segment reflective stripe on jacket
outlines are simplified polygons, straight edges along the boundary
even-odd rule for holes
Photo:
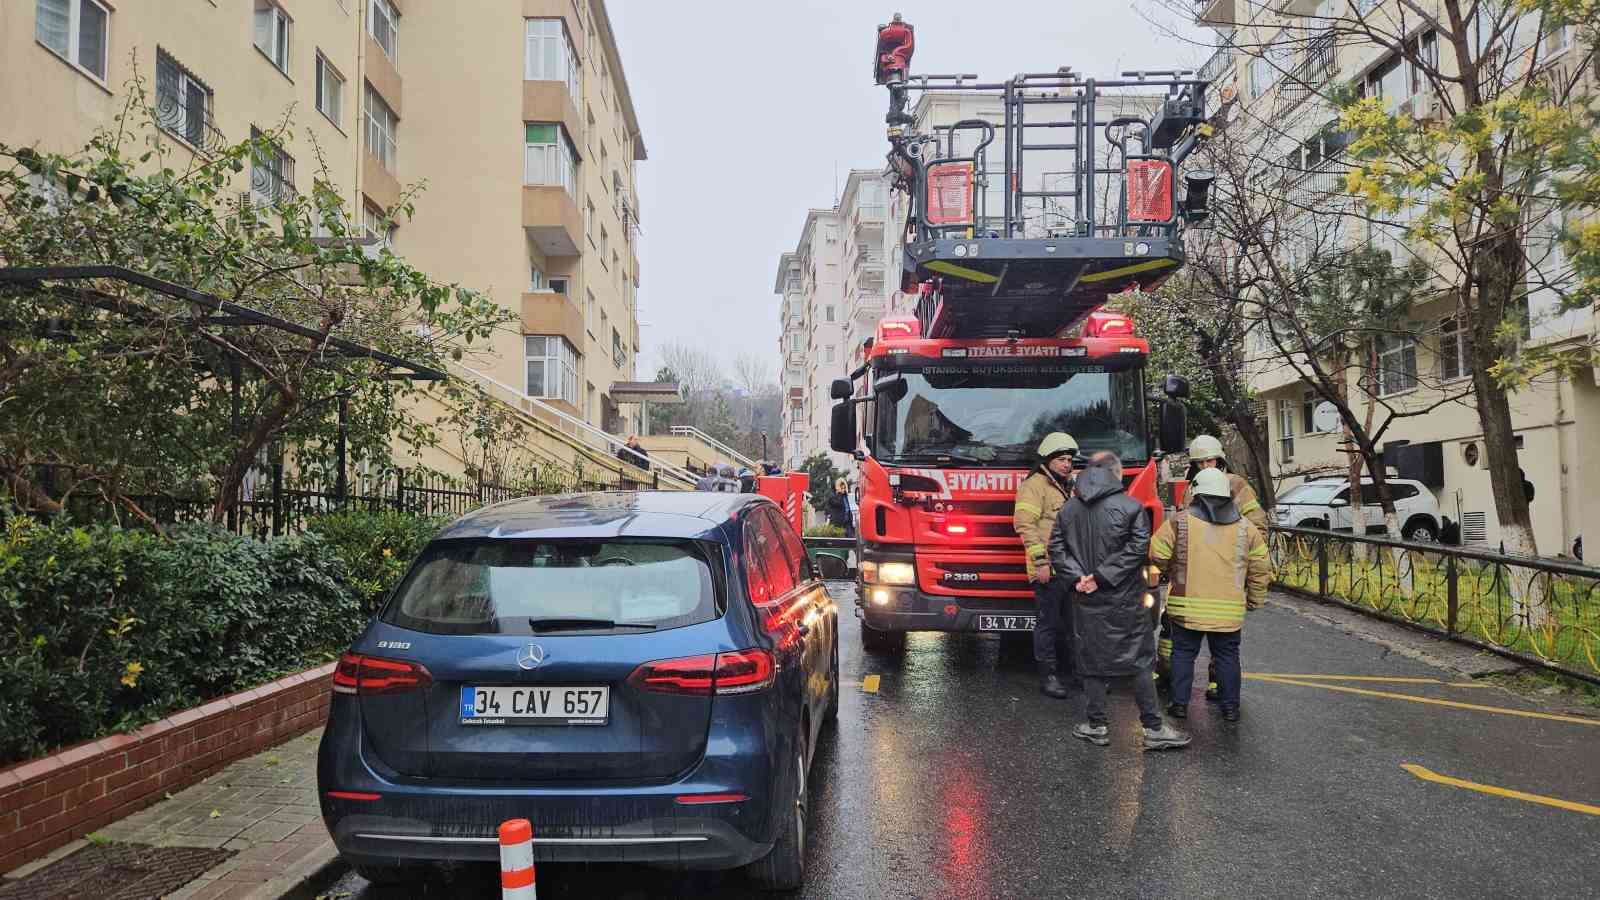
[[[1151,559],[1169,576],[1173,588],[1167,602],[1167,615],[1176,624],[1195,631],[1228,632],[1240,630],[1247,610],[1259,607],[1263,601],[1270,574],[1267,546],[1258,528],[1243,519],[1223,525],[1210,523],[1187,510],[1166,520],[1151,541]]]
[[[1019,485],[1016,496],[1013,519],[1014,528],[1022,539],[1030,570],[1049,565],[1049,541],[1058,514],[1068,498],[1057,480],[1043,470],[1035,470]]]

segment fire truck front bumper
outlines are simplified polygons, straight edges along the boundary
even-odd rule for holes
[[[1034,630],[1037,623],[1037,606],[1032,598],[990,597],[960,597],[929,594],[912,586],[862,584],[857,611],[865,626],[879,631],[1026,632]]]

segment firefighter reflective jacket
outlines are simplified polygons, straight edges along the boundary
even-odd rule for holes
[[[1018,487],[1014,509],[1013,526],[1023,541],[1030,574],[1037,569],[1050,563],[1048,544],[1058,513],[1065,504],[1071,488],[1070,480],[1065,484],[1041,467],[1029,475]]]
[[[1239,513],[1260,531],[1263,538],[1267,537],[1268,525],[1268,517],[1257,496],[1245,477],[1229,472],[1227,475],[1231,497],[1237,507]]]
[[[1246,611],[1262,605],[1270,577],[1268,548],[1260,530],[1242,518],[1231,498],[1197,496],[1185,511],[1164,521],[1151,541],[1151,560],[1168,575],[1172,587],[1167,606],[1167,616],[1176,624],[1194,631],[1231,632],[1241,629]]]

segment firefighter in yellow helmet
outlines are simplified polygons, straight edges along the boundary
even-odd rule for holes
[[[1271,573],[1265,536],[1242,516],[1230,493],[1225,473],[1210,468],[1199,471],[1191,485],[1189,505],[1165,521],[1151,540],[1151,561],[1167,575],[1172,585],[1167,607],[1172,645],[1169,716],[1185,719],[1191,694],[1195,663],[1202,641],[1207,642],[1215,669],[1221,713],[1227,721],[1238,721],[1242,672],[1238,650],[1246,611],[1262,605]]]
[[[1073,464],[1078,445],[1068,433],[1055,432],[1045,436],[1038,448],[1039,465],[1018,487],[1014,509],[1014,528],[1022,538],[1027,558],[1028,578],[1033,585],[1038,611],[1033,639],[1035,660],[1039,670],[1042,693],[1057,699],[1068,697],[1068,684],[1075,679],[1070,612],[1070,585],[1052,575],[1048,549],[1049,541],[1058,513],[1071,494]]]

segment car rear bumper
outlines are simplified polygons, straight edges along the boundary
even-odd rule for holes
[[[541,862],[594,862],[643,863],[691,869],[725,869],[743,865],[764,857],[773,846],[752,841],[727,821],[702,817],[673,817],[665,819],[646,819],[619,826],[562,828],[549,833],[536,830],[533,840],[534,857]],[[378,865],[454,861],[496,861],[499,857],[497,823],[485,822],[476,829],[464,828],[460,833],[440,834],[430,818],[426,820],[378,813],[354,813],[328,819],[336,847],[347,861]],[[627,803],[625,799],[606,798],[611,803]]]

